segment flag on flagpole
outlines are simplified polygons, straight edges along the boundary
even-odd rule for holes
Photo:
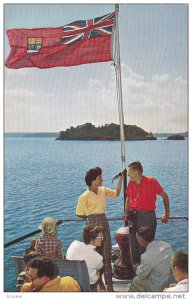
[[[84,64],[108,61],[112,61],[112,38],[113,28],[115,21],[115,12],[89,20],[82,20],[76,21],[67,25],[55,28],[14,29],[8,29],[7,33],[11,50],[6,62],[6,66],[13,69],[34,67],[41,68],[49,68],[63,66],[74,66]]]

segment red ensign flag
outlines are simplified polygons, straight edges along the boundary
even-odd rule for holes
[[[92,63],[108,61],[112,60],[112,39],[113,27],[115,20],[115,12],[89,20],[80,20],[67,25],[55,28],[14,29],[7,30],[7,33],[11,50],[6,62],[6,66],[9,68],[27,68],[31,67],[44,68],[49,68],[61,66],[74,66],[76,65]]]

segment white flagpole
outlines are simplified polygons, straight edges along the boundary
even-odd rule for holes
[[[119,10],[119,6],[117,3],[115,6],[115,39],[114,48],[115,46],[114,53],[114,65],[116,77],[117,96],[118,108],[119,115],[120,131],[121,150],[122,168],[124,171],[125,169],[124,180],[124,212],[125,210],[125,205],[126,199],[125,190],[127,186],[127,175],[125,157],[125,146],[124,125],[124,117],[123,110],[122,91],[121,70],[120,53],[119,32],[118,16]],[[125,226],[128,226],[128,222],[126,220],[125,222]]]
[[[114,64],[116,76],[117,95],[118,109],[119,113],[120,131],[121,151],[122,164],[122,168],[125,169],[125,146],[124,127],[124,120],[123,109],[122,94],[122,90],[121,71],[120,52],[119,33],[118,15],[119,11],[119,6],[117,3],[115,6],[115,24],[116,22],[115,31],[115,45]]]

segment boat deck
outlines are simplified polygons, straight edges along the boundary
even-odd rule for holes
[[[115,278],[113,278],[113,287],[115,292],[128,292],[128,290],[130,286],[132,280],[119,280]]]

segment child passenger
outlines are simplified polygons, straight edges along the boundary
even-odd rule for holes
[[[42,222],[39,228],[40,228],[43,234],[43,235],[39,237],[35,244],[35,249],[40,255],[45,256],[52,258],[63,258],[63,254],[62,245],[61,241],[57,239],[57,222],[53,218],[47,217]]]
[[[27,281],[28,277],[28,271],[30,266],[30,262],[33,261],[31,260],[39,256],[39,254],[38,253],[34,251],[30,251],[29,247],[28,249],[25,250],[24,259],[25,269],[18,275],[17,280],[16,287],[18,291],[20,291],[22,287],[23,284]]]

